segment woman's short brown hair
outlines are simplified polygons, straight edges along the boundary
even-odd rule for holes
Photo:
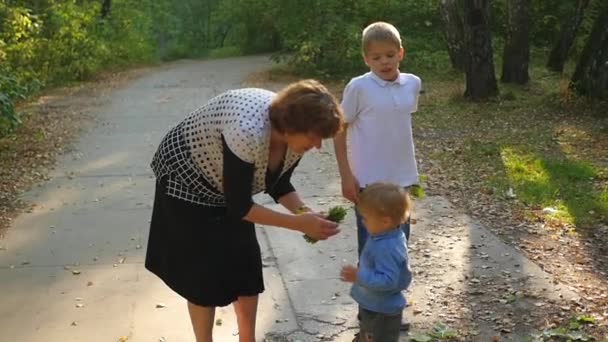
[[[366,212],[372,215],[380,217],[387,217],[391,219],[395,225],[405,222],[409,214],[411,206],[411,201],[407,190],[397,185],[383,182],[377,182],[369,185],[359,194],[358,198],[357,209],[361,212]]]
[[[316,80],[309,79],[293,83],[288,86],[277,93],[270,106],[269,112],[271,123],[274,129],[283,134],[313,134],[324,139],[334,137],[343,127],[344,123],[342,110],[336,98],[330,93],[326,87]]]

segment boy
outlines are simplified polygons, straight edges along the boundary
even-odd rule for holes
[[[404,52],[399,33],[393,25],[383,22],[377,22],[365,27],[362,36],[363,59],[371,71],[352,79],[345,88],[342,103],[347,129],[334,138],[335,153],[341,178],[343,196],[356,203],[359,191],[371,183],[380,181],[393,183],[406,188],[418,183],[418,175],[412,133],[411,114],[417,110],[418,97],[421,87],[421,80],[416,75],[399,72],[399,63],[403,60]],[[357,213],[358,251],[360,255],[368,236],[365,226]],[[409,241],[410,232],[409,219],[401,227]],[[401,328],[406,331],[410,326],[405,319]],[[347,137],[350,143],[347,154]]]
[[[407,242],[405,235],[400,226],[409,215],[410,203],[407,191],[401,187],[393,184],[377,182],[367,186],[359,196],[357,205],[357,209],[361,216],[370,236],[363,249],[359,261],[359,268],[350,265],[342,267],[341,280],[353,283],[351,294],[354,300],[358,302],[360,307],[360,331],[354,341],[361,342],[398,342],[402,316],[406,301],[402,292],[410,285],[412,277],[408,259]]]

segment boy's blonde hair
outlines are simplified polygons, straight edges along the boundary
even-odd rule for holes
[[[363,31],[362,36],[362,42],[363,54],[367,53],[367,49],[372,42],[376,42],[380,41],[385,42],[389,42],[394,44],[400,48],[402,47],[402,41],[398,30],[392,25],[388,23],[384,22],[374,22],[366,27]]]
[[[357,207],[359,211],[364,212],[381,217],[387,217],[391,219],[395,225],[403,223],[409,215],[411,204],[410,198],[408,192],[401,187],[391,183],[377,182],[366,187],[358,197]]]

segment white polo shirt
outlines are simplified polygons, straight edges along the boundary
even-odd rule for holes
[[[391,182],[405,187],[418,183],[418,174],[412,133],[411,114],[417,110],[418,98],[421,87],[421,79],[413,74],[401,73],[395,81],[384,81],[371,71],[351,80],[347,85],[344,91],[342,105],[346,120],[349,124],[347,132],[348,144],[348,157],[351,168],[355,176],[363,187],[378,181]]]

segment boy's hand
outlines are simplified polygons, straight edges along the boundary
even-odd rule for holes
[[[360,188],[358,180],[353,175],[349,175],[342,178],[341,184],[342,186],[342,195],[347,199],[356,204],[358,192]]]
[[[347,282],[354,283],[357,279],[357,271],[358,271],[357,267],[351,265],[347,265],[342,268],[340,275],[342,281]]]

